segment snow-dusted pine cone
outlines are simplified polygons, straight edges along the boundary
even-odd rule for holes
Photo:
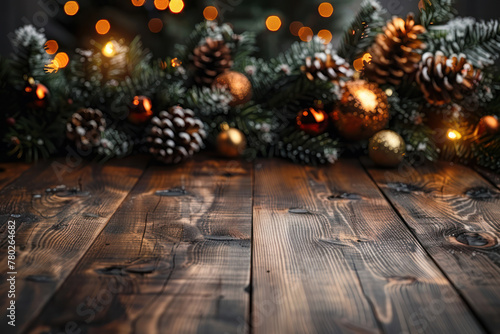
[[[350,68],[349,64],[342,58],[335,54],[327,53],[318,53],[313,57],[306,57],[305,64],[301,67],[301,71],[306,74],[307,78],[311,81],[318,79],[324,81],[332,81],[338,82],[341,77],[348,77],[352,76],[353,72]]]
[[[197,152],[203,147],[203,139],[207,136],[202,121],[195,117],[194,112],[189,109],[184,109],[179,106],[174,106],[167,111],[163,111],[151,119],[151,125],[147,138],[150,147],[148,151],[160,161],[167,164],[173,164],[178,163],[190,157]]]
[[[106,127],[106,122],[101,111],[96,109],[86,108],[82,108],[72,115],[71,119],[66,123],[66,132],[67,138],[75,143],[76,147],[82,150],[88,150],[100,144],[101,136]]]
[[[370,81],[380,84],[384,84],[389,83],[395,85],[399,85],[405,76],[414,74],[418,70],[418,65],[421,59],[421,55],[418,51],[425,48],[425,44],[418,39],[419,35],[425,32],[425,28],[420,25],[416,25],[413,15],[409,14],[405,20],[395,16],[392,21],[388,22],[384,29],[384,33],[377,35],[374,43],[368,50],[372,58],[370,62],[366,64],[364,72],[366,78]]]
[[[215,40],[209,37],[205,39],[204,43],[193,50],[193,53],[190,58],[194,72],[194,79],[197,84],[207,86],[211,85],[215,78],[219,75],[232,67],[233,63],[231,50],[224,40]]]
[[[453,55],[448,59],[440,50],[434,54],[430,53],[425,53],[420,64],[416,79],[425,97],[430,104],[437,105],[449,104],[453,100],[461,100],[467,95],[471,94],[477,87],[481,79],[482,75],[479,70],[474,70],[473,66],[467,61],[465,55]]]

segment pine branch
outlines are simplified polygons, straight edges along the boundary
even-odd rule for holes
[[[421,9],[420,22],[425,28],[429,28],[430,26],[434,26],[446,24],[456,16],[457,12],[454,6],[454,0],[422,0],[424,7]]]

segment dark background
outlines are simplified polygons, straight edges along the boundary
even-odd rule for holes
[[[2,2],[0,17],[0,53],[7,56],[10,52],[10,43],[7,35],[20,26],[28,22],[45,29],[48,38],[58,40],[61,50],[70,54],[75,47],[89,47],[90,40],[94,39],[102,43],[112,38],[130,40],[137,35],[141,35],[145,45],[157,55],[163,57],[169,55],[173,56],[173,45],[186,37],[196,23],[203,20],[202,10],[208,5],[214,5],[222,9],[224,22],[232,22],[236,31],[251,30],[258,33],[262,56],[273,56],[298,38],[291,35],[288,29],[290,22],[297,20],[313,28],[315,34],[321,29],[330,29],[334,34],[334,43],[338,42],[344,27],[348,24],[359,8],[360,0],[332,0],[335,10],[331,18],[321,18],[317,11],[318,4],[327,0],[209,0],[205,1],[184,0],[185,8],[181,14],[173,14],[168,10],[160,12],[154,8],[153,0],[147,0],[143,7],[134,7],[130,0],[79,0],[80,10],[77,15],[71,17],[64,15],[63,6],[66,0],[8,0]],[[483,19],[498,18],[500,13],[500,2],[489,0],[458,0],[456,6],[461,16],[470,16]],[[380,0],[391,14],[403,16],[409,11],[418,12],[418,0]],[[279,15],[283,21],[283,25],[279,32],[273,33],[266,30],[264,22],[267,16],[274,14]],[[112,30],[105,36],[98,36],[94,28],[95,23],[103,17],[111,22]],[[149,31],[147,25],[149,18],[160,17],[164,23],[164,28],[160,33],[154,34]]]

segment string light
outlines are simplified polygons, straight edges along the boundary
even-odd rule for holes
[[[177,58],[173,58],[171,61],[171,66],[175,68],[176,67],[178,67],[182,65],[182,62]]]
[[[166,10],[168,8],[170,1],[168,0],[155,0],[154,3],[156,9],[161,10]]]
[[[447,137],[451,140],[459,140],[463,137],[462,136],[458,131],[453,129],[449,129],[447,133]]]
[[[76,15],[79,10],[79,4],[75,1],[67,1],[64,6],[64,10],[65,12],[68,16],[72,16]]]
[[[154,18],[149,21],[148,26],[149,30],[154,33],[158,33],[162,30],[163,26],[163,23],[161,19],[157,18]]]
[[[299,38],[303,41],[308,42],[312,40],[313,36],[313,32],[311,28],[307,27],[303,27],[299,29]]]
[[[177,14],[181,12],[183,10],[184,6],[184,2],[181,0],[172,0],[170,3],[170,7],[169,7],[171,12],[175,14]]]
[[[332,33],[328,30],[324,29],[325,30],[320,30],[318,33],[318,37],[322,39],[324,44],[329,44],[331,41],[333,37]]]
[[[69,61],[69,58],[66,52],[61,52],[57,54],[54,59],[54,64],[56,64],[58,68],[64,68],[68,65]]]
[[[95,27],[98,34],[104,35],[108,33],[110,29],[110,24],[108,20],[102,19],[97,22]]]
[[[300,22],[298,21],[294,21],[290,24],[289,29],[292,35],[297,36],[299,36],[299,31],[303,26],[304,25]]]
[[[137,7],[143,6],[145,2],[145,0],[131,0],[132,4]]]
[[[47,54],[52,55],[56,53],[59,47],[57,42],[54,40],[50,40],[46,42],[44,47]]]
[[[318,6],[318,11],[321,16],[327,18],[325,17],[330,17],[333,13],[334,10],[332,5],[330,3],[324,2]]]
[[[211,21],[215,20],[218,16],[218,11],[216,7],[212,6],[208,6],[204,9],[203,14],[205,19]]]
[[[106,43],[102,50],[103,55],[107,57],[112,57],[116,55],[116,49],[115,44],[113,41],[109,41],[111,42]]]
[[[281,20],[278,16],[272,15],[273,16],[269,16],[266,20],[266,26],[268,30],[273,31],[278,31],[281,27],[282,23]]]

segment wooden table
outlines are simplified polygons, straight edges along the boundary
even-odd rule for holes
[[[69,157],[33,165],[0,163],[0,276],[0,333],[300,333],[500,333],[500,177],[461,166],[443,163],[387,170],[374,168],[367,160],[342,160],[333,166],[309,167],[272,159],[249,162],[219,160],[204,156],[178,166],[160,166],[143,157],[134,157],[100,165]],[[16,260],[16,328],[7,325],[8,289],[8,220],[15,221]]]

